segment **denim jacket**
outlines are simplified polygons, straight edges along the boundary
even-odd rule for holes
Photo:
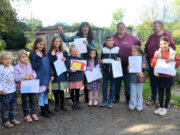
[[[33,70],[35,70],[37,74],[37,79],[41,80],[40,81],[40,86],[44,85],[48,85],[50,80],[50,78],[52,75],[53,74],[51,68],[50,69],[50,64],[49,57],[43,54],[43,55],[44,56],[40,57],[35,53],[31,51],[30,56],[29,55],[30,60]]]

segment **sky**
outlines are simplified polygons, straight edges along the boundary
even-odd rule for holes
[[[140,23],[140,14],[143,9],[145,6],[146,3],[147,5],[148,0],[32,0],[31,3],[27,4],[24,2],[20,2],[12,3],[12,6],[16,9],[18,16],[20,19],[24,17],[30,18],[32,13],[32,17],[42,20],[43,24],[43,26],[53,25],[57,23],[58,22],[64,22],[70,25],[75,22],[78,22],[87,21],[94,24],[95,26],[104,27],[109,27],[112,21],[112,16],[113,12],[117,9],[121,8],[125,9],[125,17],[123,18],[123,22],[127,25],[131,24],[136,25]]]

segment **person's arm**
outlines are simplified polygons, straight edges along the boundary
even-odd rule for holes
[[[87,49],[95,48],[95,44],[93,39],[90,44],[87,45]]]
[[[50,63],[51,64],[52,64],[57,60],[57,56],[55,55],[50,54],[53,52],[49,51],[48,54],[49,59]]]
[[[143,62],[144,62],[146,66],[147,67],[142,69],[149,70],[149,66],[145,57],[143,55]]]
[[[153,69],[156,65],[158,58],[157,57],[153,57],[151,60],[151,63],[150,64]]]
[[[171,60],[171,61],[175,61],[176,63],[175,68],[178,68],[180,65],[180,59],[178,55],[176,53],[175,60]]]
[[[30,74],[35,80],[37,78],[37,74],[36,73],[32,68],[31,64],[30,63],[31,74]]]
[[[60,35],[63,41],[64,42],[69,43],[70,42],[74,42],[74,40],[76,37],[76,35],[68,37],[69,36],[67,36],[63,33],[60,34]]]
[[[25,78],[24,74],[18,69],[18,64],[16,67],[15,65],[14,72],[14,81],[17,82],[24,80]]]
[[[166,36],[168,37],[169,41],[169,46],[174,50],[176,50],[176,47],[173,39],[170,34],[166,32]]]
[[[144,52],[145,57],[147,58],[148,48],[148,46],[150,41],[150,37],[152,36],[149,36],[147,41],[145,45]]]
[[[41,57],[40,57],[34,53],[32,52],[31,52],[29,57],[30,59],[30,60],[33,70],[37,71],[35,70],[38,70],[41,66],[41,61],[42,63]]]

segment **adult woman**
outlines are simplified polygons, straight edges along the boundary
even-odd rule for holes
[[[132,35],[126,32],[126,27],[124,23],[122,22],[121,22],[117,24],[117,31],[113,36],[115,46],[116,45],[120,47],[120,49],[122,56],[122,60],[121,58],[122,63],[123,73],[123,77],[119,78],[117,78],[117,84],[114,97],[114,103],[118,102],[120,98],[120,94],[122,79],[124,82],[125,88],[125,92],[126,102],[128,105],[130,98],[130,85],[129,74],[127,70],[128,62],[128,57],[131,56],[131,50],[133,45],[137,45],[141,46],[141,41]]]
[[[93,32],[89,23],[87,22],[82,22],[80,25],[78,32],[74,35],[70,37],[67,37],[64,33],[64,31],[61,25],[58,25],[58,29],[60,33],[61,39],[62,37],[63,42],[72,42],[75,40],[73,39],[82,38],[86,38],[86,40],[84,40],[84,42],[87,46],[87,48],[88,50],[92,48],[95,48],[94,43],[94,37]],[[85,99],[86,102],[88,102],[88,89],[87,91],[86,87],[84,87]],[[83,56],[84,59],[87,59],[87,53],[84,53]],[[84,75],[84,84],[86,83],[86,79]]]

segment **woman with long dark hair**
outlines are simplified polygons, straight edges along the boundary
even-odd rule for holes
[[[69,43],[70,42],[74,42],[75,39],[82,38],[86,38],[86,40],[84,40],[84,42],[87,46],[88,52],[91,48],[95,48],[94,43],[94,35],[90,25],[88,22],[82,22],[80,25],[80,26],[77,33],[74,35],[70,37],[66,36],[64,33],[64,31],[61,25],[58,25],[58,29],[60,33],[61,39],[62,37],[63,42]],[[85,99],[85,100],[88,104],[88,91],[86,87],[84,87]],[[87,59],[87,53],[85,53],[82,55],[85,60]],[[86,80],[87,81],[84,75],[84,84],[86,84]]]

